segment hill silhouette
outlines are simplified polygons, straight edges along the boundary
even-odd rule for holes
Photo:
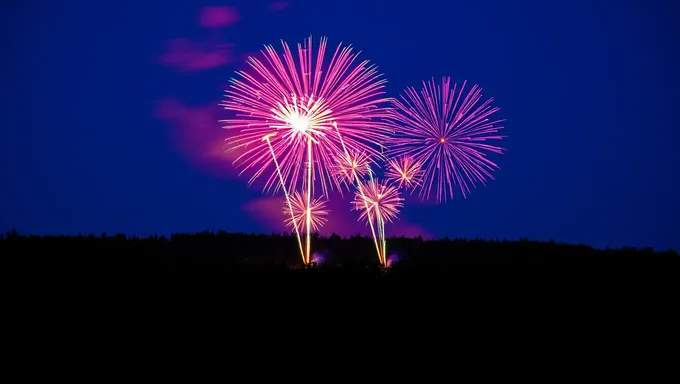
[[[649,248],[639,249],[630,247],[600,250],[588,246],[526,240],[512,241],[498,241],[451,239],[429,240],[401,237],[388,239],[388,252],[395,260],[388,273],[379,268],[372,238],[357,236],[344,238],[334,235],[327,237],[315,235],[312,241],[313,248],[321,258],[318,267],[302,269],[295,236],[288,234],[253,234],[218,232],[203,232],[191,234],[174,234],[170,236],[129,237],[122,234],[114,235],[43,236],[25,235],[13,231],[0,236],[0,250],[6,263],[14,261],[34,269],[64,274],[133,275],[160,274],[164,275],[198,273],[203,274],[228,273],[233,276],[241,274],[271,274],[296,276],[318,274],[341,274],[396,277],[452,273],[480,266],[487,270],[524,270],[539,267],[556,268],[564,272],[572,270],[581,271],[609,268],[679,265],[680,258],[674,250],[659,252]]]
[[[170,318],[189,322],[200,328],[206,318],[225,323],[237,318],[267,319],[275,329],[278,321],[304,318],[305,324],[337,324],[340,311],[351,325],[368,313],[377,313],[382,318],[402,322],[429,311],[465,316],[474,314],[507,324],[520,312],[543,316],[549,311],[556,316],[567,308],[592,313],[604,313],[614,302],[627,309],[634,302],[657,308],[672,308],[680,258],[675,251],[656,252],[651,249],[624,248],[615,250],[598,250],[588,246],[533,241],[427,240],[420,238],[390,238],[387,251],[399,258],[388,270],[379,267],[372,238],[358,236],[349,238],[315,236],[312,247],[321,253],[326,262],[311,268],[302,268],[295,237],[287,234],[262,235],[224,232],[219,231],[140,238],[121,235],[43,236],[21,235],[14,231],[0,236],[0,252],[4,274],[17,282],[9,286],[10,297],[19,303],[25,313],[49,311],[51,322],[59,314],[90,317],[95,313],[119,325],[121,315],[153,318],[160,323]]]

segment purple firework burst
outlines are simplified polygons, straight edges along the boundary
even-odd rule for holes
[[[435,194],[437,202],[447,201],[447,197],[453,199],[456,185],[465,198],[477,183],[486,184],[487,179],[493,179],[492,171],[498,168],[497,164],[487,158],[487,152],[502,154],[505,149],[486,143],[491,140],[501,140],[504,136],[498,135],[503,120],[495,120],[490,117],[500,109],[491,105],[493,98],[482,101],[482,89],[475,85],[465,94],[466,81],[459,87],[454,83],[452,87],[450,77],[444,77],[440,86],[436,85],[434,79],[424,83],[420,94],[412,87],[406,89],[401,98],[393,101],[395,107],[391,114],[391,120],[394,127],[394,133],[388,153],[389,158],[411,157],[422,166],[422,180],[420,187],[419,196],[425,200]]]

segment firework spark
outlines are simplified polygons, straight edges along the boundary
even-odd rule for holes
[[[329,212],[326,208],[326,201],[321,196],[311,201],[309,208],[308,209],[306,192],[300,193],[296,191],[290,197],[290,201],[292,208],[293,216],[290,215],[288,204],[286,204],[283,210],[284,215],[288,216],[285,221],[286,226],[295,228],[298,223],[304,223],[307,219],[307,215],[310,215],[311,227],[311,231],[319,231],[323,225],[327,222],[327,216]]]
[[[493,120],[489,117],[500,109],[491,106],[492,98],[482,102],[482,89],[475,84],[467,94],[463,94],[466,82],[459,87],[455,84],[451,87],[450,78],[444,77],[441,86],[436,85],[434,79],[427,83],[423,82],[423,88],[419,94],[414,88],[407,88],[400,100],[394,100],[394,108],[391,119],[396,128],[388,157],[410,156],[423,166],[422,183],[419,193],[422,199],[429,198],[434,192],[438,203],[454,197],[454,187],[457,185],[465,198],[477,183],[486,184],[487,179],[493,179],[491,172],[499,167],[487,157],[486,152],[502,154],[505,149],[485,143],[489,140],[502,139],[497,133],[503,127],[498,125],[504,120]]]
[[[236,113],[234,117],[223,121],[233,133],[227,143],[233,149],[243,148],[244,152],[234,163],[241,168],[254,172],[249,183],[266,173],[265,191],[277,191],[281,186],[273,169],[273,161],[266,147],[260,143],[261,138],[273,132],[279,133],[270,140],[289,190],[299,190],[298,183],[306,184],[308,178],[303,176],[308,168],[307,147],[311,146],[313,165],[313,180],[317,180],[325,196],[334,185],[339,188],[339,180],[331,176],[337,159],[344,154],[332,123],[337,123],[346,147],[354,153],[363,153],[371,157],[380,155],[379,147],[391,132],[384,120],[389,113],[379,105],[390,100],[384,96],[384,81],[375,67],[366,61],[358,62],[358,53],[353,53],[351,46],[338,45],[328,64],[324,64],[327,40],[322,38],[314,56],[311,37],[303,44],[298,44],[297,55],[283,42],[283,55],[279,54],[272,46],[265,46],[262,60],[252,57],[248,58],[249,72],[237,72],[240,78],[231,80],[231,87],[226,92],[226,99],[221,106]]]
[[[414,160],[413,157],[407,156],[400,156],[402,157],[391,159],[389,160],[387,169],[385,173],[386,182],[396,183],[398,188],[402,188],[402,186],[406,189],[412,188],[421,185],[421,179],[422,171],[420,163]]]

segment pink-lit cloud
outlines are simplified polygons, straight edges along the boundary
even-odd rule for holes
[[[268,5],[268,8],[273,11],[282,11],[289,7],[289,3],[280,1],[276,2],[273,2]]]
[[[202,9],[199,18],[199,24],[204,27],[209,28],[213,28],[224,27],[235,23],[241,18],[236,8],[227,6],[216,6],[214,7],[206,7]]]
[[[253,51],[251,52],[246,52],[239,55],[239,61],[245,69],[246,68],[251,68],[247,65],[247,61],[249,57],[257,58],[259,60],[263,59],[263,57],[261,51]]]
[[[159,61],[161,64],[172,67],[178,70],[187,72],[194,71],[199,71],[211,69],[234,62],[233,45],[229,44],[213,44],[196,42],[186,38],[180,38],[166,42],[167,51],[160,56]]]
[[[351,206],[349,202],[348,193],[343,197],[337,194],[332,194],[326,205],[327,210],[329,210],[328,221],[320,230],[320,234],[327,236],[333,233],[346,237],[358,234],[366,236],[371,236],[370,228],[363,223],[357,221],[359,213],[351,210]],[[286,218],[284,213],[285,201],[284,196],[266,196],[246,203],[242,208],[266,226],[268,230],[279,232],[291,232],[293,228],[286,228],[283,223]],[[397,236],[415,237],[419,235],[426,239],[434,237],[428,231],[417,224],[410,223],[403,219],[399,219],[386,225],[386,233],[388,237]]]
[[[241,153],[237,151],[227,151],[225,145],[228,132],[222,128],[219,122],[221,109],[217,102],[202,106],[186,106],[179,100],[168,98],[158,102],[154,111],[154,116],[169,123],[171,144],[192,164],[204,171],[217,176],[235,176],[237,172],[231,163]]]

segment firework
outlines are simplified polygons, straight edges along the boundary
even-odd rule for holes
[[[291,216],[287,204],[283,211],[284,215],[290,216],[285,220],[286,225],[294,228],[299,223],[304,223],[307,219],[307,215],[310,215],[311,225],[311,231],[319,231],[322,226],[327,222],[326,216],[328,215],[329,211],[325,209],[326,205],[326,202],[322,197],[314,198],[308,208],[306,192],[293,192],[290,198],[293,213]]]
[[[390,127],[382,120],[389,115],[379,104],[390,100],[383,97],[385,81],[373,66],[366,61],[355,64],[358,54],[353,53],[351,48],[338,45],[328,65],[324,65],[327,40],[323,37],[314,57],[311,37],[303,44],[298,44],[297,61],[288,45],[282,41],[283,55],[279,55],[272,46],[266,46],[263,52],[264,61],[251,57],[247,60],[251,70],[237,72],[241,79],[233,79],[222,106],[236,113],[235,117],[223,121],[233,133],[228,141],[230,149],[242,149],[244,153],[233,162],[243,168],[242,172],[252,169],[251,183],[272,168],[264,187],[265,191],[283,189],[289,204],[290,200],[285,190],[298,190],[297,186],[306,191],[306,207],[311,208],[314,182],[318,181],[322,195],[327,196],[334,182],[339,189],[339,179],[331,175],[338,158],[349,152],[380,155],[379,146],[386,139]],[[311,258],[310,247],[311,215],[305,215],[306,252],[302,251],[303,263],[308,264]],[[266,136],[267,145],[261,144]],[[295,214],[291,208],[291,221]]]
[[[386,182],[396,183],[398,189],[403,187],[406,189],[413,187],[414,189],[421,184],[421,179],[422,172],[420,163],[416,161],[410,156],[402,156],[398,158],[390,159],[388,163],[388,167],[385,173]]]
[[[384,80],[373,65],[367,61],[357,62],[358,53],[353,53],[351,46],[339,45],[332,55],[329,63],[325,64],[327,39],[322,38],[314,56],[311,37],[303,44],[298,44],[296,56],[286,43],[282,41],[283,55],[279,54],[272,46],[265,46],[262,60],[251,57],[247,60],[251,71],[237,71],[239,78],[233,79],[222,106],[236,113],[234,117],[223,121],[231,132],[228,146],[232,149],[242,148],[244,152],[233,162],[239,167],[253,172],[250,182],[265,174],[265,191],[276,191],[283,185],[278,182],[272,158],[267,149],[260,141],[262,137],[274,132],[279,133],[270,140],[279,163],[284,180],[289,190],[298,190],[297,185],[309,182],[304,175],[308,168],[307,147],[311,147],[313,167],[313,179],[317,181],[325,196],[334,185],[339,187],[338,180],[331,176],[337,159],[343,152],[333,124],[335,122],[348,150],[354,153],[363,153],[371,157],[380,155],[379,145],[388,137],[390,131],[384,120],[389,113],[379,105],[390,100],[384,96]]]
[[[487,157],[486,152],[502,154],[504,149],[486,143],[490,140],[503,139],[497,133],[502,127],[498,125],[504,120],[494,120],[490,117],[500,109],[491,106],[492,98],[482,102],[482,89],[475,85],[464,95],[465,82],[459,87],[455,84],[451,85],[450,78],[444,77],[441,86],[436,85],[433,79],[427,83],[423,82],[423,88],[419,94],[414,88],[407,88],[400,100],[394,100],[391,120],[396,128],[388,154],[391,158],[403,156],[411,157],[423,167],[421,187],[419,194],[424,200],[434,194],[438,203],[454,197],[454,189],[456,185],[465,198],[477,183],[485,184],[488,179],[493,179],[491,172],[499,167]]]
[[[397,216],[401,207],[403,206],[403,200],[400,195],[398,188],[391,185],[383,184],[377,180],[372,179],[367,182],[360,183],[360,187],[352,203],[353,209],[361,211],[359,220],[365,220],[370,224],[375,222],[378,234],[378,242],[380,246],[378,250],[378,256],[381,264],[386,265],[387,261],[386,256],[386,251],[385,226],[386,222],[392,222]]]
[[[376,221],[380,219],[388,222],[392,222],[397,217],[399,210],[403,205],[403,201],[397,188],[390,185],[383,184],[374,179],[370,181],[362,183],[362,187],[364,196],[357,192],[352,203],[355,210],[362,210],[359,220],[366,220],[370,217]]]

